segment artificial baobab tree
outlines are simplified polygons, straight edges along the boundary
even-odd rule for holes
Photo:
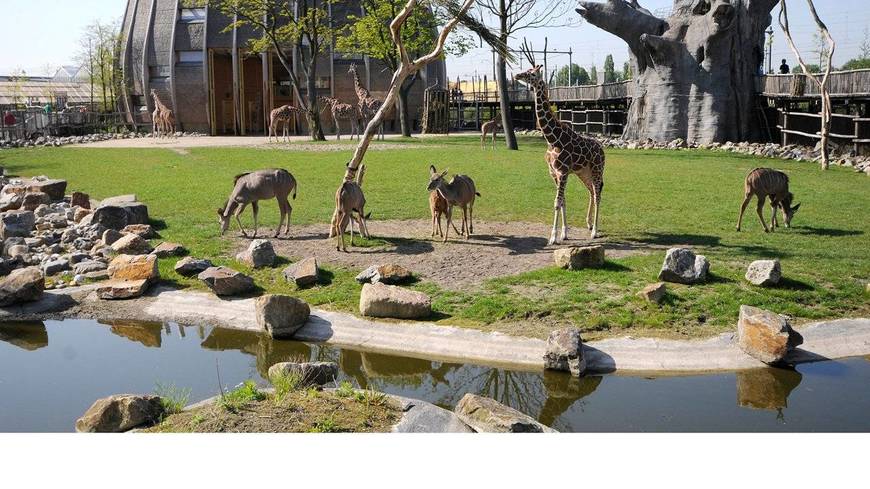
[[[827,27],[818,15],[812,0],[807,0],[810,12],[819,29],[820,37],[825,44],[824,49],[820,49],[820,53],[824,53],[825,59],[820,58],[820,62],[824,62],[825,69],[821,77],[811,72],[796,46],[790,33],[786,0],[781,0],[781,8],[779,16],[779,22],[790,48],[797,59],[805,75],[818,86],[821,100],[821,124],[820,135],[821,157],[821,166],[823,170],[828,169],[830,159],[828,141],[831,127],[832,109],[831,100],[828,88],[828,81],[832,68],[832,60],[835,48],[835,43]]]
[[[750,140],[760,137],[761,131],[755,100],[755,77],[759,74],[764,62],[764,32],[771,22],[771,11],[780,0],[674,0],[672,12],[667,18],[659,18],[641,6],[637,0],[606,0],[602,2],[581,1],[577,12],[590,23],[623,39],[630,50],[635,93],[624,134],[625,138],[670,141],[678,138],[701,143]]]

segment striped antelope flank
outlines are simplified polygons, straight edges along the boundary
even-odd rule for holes
[[[431,192],[435,191],[446,200],[448,205],[446,213],[447,222],[443,242],[447,242],[450,228],[453,224],[452,217],[453,207],[459,205],[463,211],[462,234],[467,240],[473,232],[473,208],[476,198],[482,195],[476,191],[475,184],[470,177],[463,175],[455,175],[452,181],[447,182],[445,178],[449,170],[439,173],[433,165],[430,168],[430,180],[427,190]]]
[[[353,247],[353,222],[355,218],[358,222],[360,234],[365,238],[369,237],[365,220],[370,219],[371,213],[365,216],[364,209],[366,201],[361,187],[365,172],[365,165],[359,166],[358,173],[348,166],[348,171],[345,180],[336,192],[335,201],[335,208],[331,223],[330,238],[334,236],[338,238],[337,250],[346,252],[347,248],[344,237],[347,226],[350,223],[351,241]]]
[[[794,195],[789,191],[789,179],[787,175],[780,171],[768,168],[755,168],[745,178],[744,196],[739,215],[736,230],[741,231],[743,214],[753,196],[758,198],[757,213],[765,232],[773,231],[778,225],[776,214],[779,208],[783,210],[785,227],[789,227],[791,220],[800,207],[801,203],[791,207]],[[769,197],[772,210],[770,229],[766,224],[763,214],[765,199]]]

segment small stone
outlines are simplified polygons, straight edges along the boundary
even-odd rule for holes
[[[761,286],[769,286],[778,284],[781,279],[781,268],[779,260],[759,260],[751,263],[745,275],[746,280],[754,285]]]
[[[92,272],[96,272],[104,270],[107,270],[108,266],[106,263],[100,261],[88,260],[76,264],[73,268],[74,273],[79,274],[87,274]]]
[[[667,291],[665,283],[659,282],[660,283],[650,284],[638,293],[638,296],[649,302],[657,304],[661,304],[665,296]]]
[[[804,342],[801,335],[792,329],[787,318],[781,315],[754,307],[741,305],[738,326],[738,345],[749,355],[767,364],[774,364],[783,360],[791,350]]]
[[[271,366],[268,371],[269,378],[272,379],[281,375],[297,374],[300,378],[300,386],[308,386],[323,385],[334,382],[338,378],[339,370],[338,364],[331,362],[312,362],[302,363],[282,362]]]
[[[373,282],[378,282],[390,285],[397,285],[413,281],[414,278],[412,273],[404,267],[393,264],[388,264],[377,267],[377,277],[373,279]]]
[[[574,328],[567,328],[554,331],[548,337],[546,350],[544,356],[545,369],[569,372],[574,375],[582,375],[586,369],[586,360],[583,354],[583,345],[581,335],[579,330]]]
[[[120,232],[113,229],[108,229],[103,233],[102,238],[103,245],[110,246],[120,239],[125,235]]]
[[[470,393],[466,393],[453,410],[461,420],[475,431],[481,433],[533,433],[554,432],[556,431],[540,423],[533,418],[514,409],[504,405],[490,398],[477,395]]]
[[[368,268],[356,276],[356,281],[362,284],[369,283],[374,283],[378,281],[379,275],[378,270],[380,266],[378,265],[373,265]]]
[[[128,254],[146,254],[152,251],[151,246],[141,237],[135,234],[126,234],[111,245],[112,250],[117,253]]]
[[[73,192],[71,196],[70,204],[73,208],[77,206],[88,211],[91,207],[90,202],[90,198],[88,194],[80,192]]]
[[[316,284],[319,277],[319,270],[316,258],[310,257],[288,267],[284,270],[283,275],[288,282],[293,282],[299,287],[304,287]]]
[[[290,338],[307,323],[310,313],[310,307],[305,301],[289,296],[267,294],[255,299],[255,310],[257,323],[259,327],[269,333],[273,338],[280,339]]]
[[[597,245],[596,246],[580,247],[572,247],[554,250],[554,259],[557,266],[571,270],[579,270],[585,268],[596,268],[604,266],[605,252],[603,246]]]
[[[158,260],[154,255],[119,255],[112,260],[108,267],[108,272],[111,278],[116,281],[139,280],[155,281],[159,279]]]
[[[159,422],[164,413],[163,403],[160,397],[154,396],[141,396],[129,394],[113,396],[98,400],[88,409],[82,417],[77,420],[75,428],[77,432],[98,433],[118,433],[128,431],[134,428]]]
[[[377,283],[364,285],[360,297],[360,313],[365,316],[404,319],[419,319],[431,316],[431,300],[429,296],[421,292],[412,291],[395,286]]]
[[[154,249],[151,254],[153,254],[159,258],[168,258],[174,256],[178,256],[184,253],[184,248],[181,244],[167,242],[163,242]]]
[[[61,259],[53,260],[48,262],[43,265],[43,272],[45,276],[52,276],[68,270],[70,269],[69,259],[59,258]]]
[[[149,239],[154,238],[156,234],[151,225],[147,224],[131,224],[123,227],[122,233],[129,234],[135,234],[145,239]]]
[[[103,283],[98,287],[96,291],[99,298],[106,300],[117,300],[135,298],[142,296],[147,291],[149,284],[149,280],[112,280]]]
[[[42,295],[45,285],[44,276],[41,270],[36,267],[28,267],[14,270],[7,276],[0,279],[0,307],[5,307],[24,302],[29,302],[38,300]]]
[[[696,256],[691,250],[684,248],[672,248],[667,251],[658,279],[663,281],[690,285],[705,282],[709,268],[709,264],[705,256],[699,255]]]
[[[210,260],[198,259],[191,257],[185,257],[177,262],[174,269],[180,275],[187,277],[197,275],[214,266]]]
[[[252,241],[247,249],[236,256],[239,261],[253,268],[259,268],[270,267],[274,265],[277,259],[272,243],[268,240],[262,239],[258,239]]]
[[[217,295],[222,296],[236,295],[252,291],[255,286],[252,278],[239,272],[226,267],[211,267],[200,273],[197,277],[201,280]]]

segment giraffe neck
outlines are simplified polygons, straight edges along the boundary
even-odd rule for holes
[[[538,123],[546,140],[549,144],[553,144],[558,141],[561,131],[561,125],[550,109],[550,104],[548,96],[547,89],[542,80],[539,80],[532,85],[536,100],[535,104]]]
[[[362,85],[360,81],[358,73],[354,70],[353,74],[355,89],[357,95],[360,101],[365,100],[369,95],[368,90],[364,87]]]

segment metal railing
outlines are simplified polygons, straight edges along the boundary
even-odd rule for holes
[[[0,140],[6,140],[29,139],[41,136],[59,136],[82,135],[100,132],[115,132],[125,125],[125,116],[122,112],[107,113],[74,111],[54,112],[47,113],[40,108],[29,108],[7,111],[12,113],[16,121],[14,125],[9,125],[5,123],[6,110],[0,112]]]

